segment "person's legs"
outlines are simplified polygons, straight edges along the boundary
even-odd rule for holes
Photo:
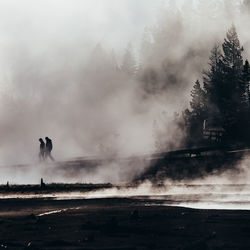
[[[44,151],[40,151],[39,154],[39,158],[40,162],[44,161],[45,159],[45,152]]]
[[[46,160],[48,158],[49,152],[47,149],[45,149],[44,154],[44,159]]]
[[[48,151],[48,155],[47,155],[52,161],[56,161],[55,160],[51,154],[51,151]]]
[[[42,160],[44,161],[46,157],[46,153],[44,149],[42,152]]]
[[[42,154],[41,153],[40,151],[39,154],[39,161],[42,162],[43,158]]]

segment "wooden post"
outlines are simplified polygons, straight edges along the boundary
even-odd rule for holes
[[[44,182],[43,183],[43,178],[41,178],[41,184],[40,185],[41,189],[44,189],[46,186]]]

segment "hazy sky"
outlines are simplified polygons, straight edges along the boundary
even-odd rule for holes
[[[166,1],[158,0],[69,0],[25,0],[21,1],[17,0],[0,0],[0,42],[13,42],[13,38],[21,42],[27,42],[27,46],[30,46],[41,49],[45,49],[53,43],[65,45],[76,42],[77,39],[99,42],[106,44],[107,46],[119,49],[123,49],[129,40],[138,41],[145,26],[154,24],[158,9]]]
[[[140,42],[141,35],[145,26],[154,24],[159,8],[163,1],[159,0],[154,1],[146,0],[66,0],[26,0],[22,1],[16,0],[0,1],[0,118],[0,131],[2,138],[0,145],[0,162],[13,162],[12,152],[15,152],[16,162],[23,161],[19,158],[31,158],[37,161],[38,143],[38,137],[50,136],[54,138],[56,156],[61,149],[74,155],[89,154],[93,153],[84,151],[83,147],[91,144],[79,141],[81,136],[86,139],[89,134],[95,136],[96,130],[101,130],[104,125],[99,122],[94,123],[100,126],[90,133],[83,125],[88,123],[83,117],[90,113],[88,120],[95,120],[95,116],[101,121],[103,121],[102,115],[110,117],[98,105],[103,95],[98,92],[94,93],[95,86],[105,92],[105,87],[99,87],[97,83],[86,82],[85,78],[78,81],[74,73],[78,68],[83,67],[82,61],[88,60],[89,53],[99,41],[107,50],[113,48],[122,54],[130,39],[135,44]],[[75,88],[86,88],[81,100],[86,103],[89,95],[93,95],[97,106],[95,110],[87,103],[80,104],[69,94],[74,92]],[[63,126],[69,122],[75,110],[78,121],[73,121],[67,129]],[[76,126],[81,134],[70,131],[72,126]],[[81,145],[74,147],[70,141],[74,143],[78,140]],[[107,103],[111,102],[107,94],[104,99]],[[69,111],[61,112],[62,105]],[[57,118],[61,116],[65,117],[63,122]],[[126,129],[134,129],[135,125],[130,128],[124,125]],[[92,141],[93,148],[98,143]],[[83,89],[79,89],[74,93],[79,93]],[[77,140],[72,139],[74,133]],[[72,102],[71,106],[66,102]],[[125,92],[121,91],[122,97]],[[65,142],[67,147],[62,146]]]

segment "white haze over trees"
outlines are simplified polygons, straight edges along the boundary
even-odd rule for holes
[[[191,87],[207,66],[210,51],[216,43],[223,41],[226,32],[233,22],[236,27],[246,56],[250,53],[250,39],[249,35],[250,9],[249,1],[231,1],[227,0],[173,1],[130,0],[40,1],[0,1],[0,164],[5,164],[38,162],[39,137],[51,137],[54,143],[53,155],[58,160],[78,156],[105,155],[109,156],[139,154],[180,147],[183,134],[173,121],[176,115],[189,105]]]

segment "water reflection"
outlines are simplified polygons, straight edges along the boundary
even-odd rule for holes
[[[30,194],[12,193],[0,194],[0,199],[19,199],[42,198],[58,200],[87,199],[112,198],[131,198],[138,202],[143,203],[147,206],[179,206],[200,209],[239,209],[250,210],[250,185],[246,184],[234,185],[184,185],[168,185],[158,188],[152,188],[152,186],[143,185],[135,188],[112,188],[89,192],[75,192],[53,193],[34,193]]]

